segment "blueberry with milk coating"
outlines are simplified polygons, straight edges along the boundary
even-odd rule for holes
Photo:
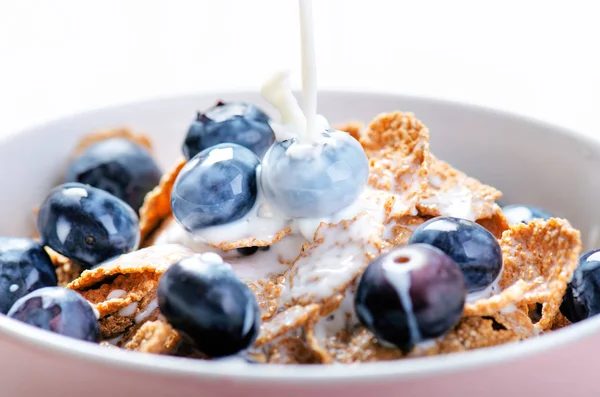
[[[129,205],[106,191],[78,183],[67,183],[52,189],[40,207],[37,220],[38,229],[43,245],[47,245],[55,251],[88,267],[93,266],[108,259],[137,249],[140,239],[139,221],[136,213]]]
[[[259,164],[259,159],[255,154],[243,146],[227,143],[211,147],[199,153],[184,166],[177,178],[171,193],[171,206],[174,217],[188,232],[196,232],[208,227],[226,224],[241,218],[247,214],[255,204],[257,196],[257,168]]]
[[[359,282],[355,296],[355,308],[360,322],[380,340],[386,342],[406,351],[412,348],[417,342],[441,336],[454,327],[461,317],[465,303],[466,293],[465,281],[460,269],[454,261],[437,248],[424,244],[415,244],[397,248],[377,258],[369,264]]]
[[[428,220],[415,229],[409,240],[409,244],[418,243],[423,243],[431,245],[441,250],[454,260],[462,270],[465,278],[468,292],[475,292],[480,291],[492,285],[499,276],[502,270],[502,255],[500,246],[496,238],[486,229],[477,223],[464,219],[449,217],[439,217]]]
[[[215,145],[223,143],[234,143],[245,147],[261,158],[276,138],[269,124],[269,118],[264,112],[254,105],[241,102],[218,102],[215,106],[202,113],[198,112],[196,120],[191,124],[183,145],[183,153],[188,160],[203,150]]]
[[[89,147],[72,161],[67,171],[66,182],[77,182],[90,185],[108,192],[128,203],[136,212],[140,208],[147,193],[157,186],[161,177],[161,172],[156,163],[147,149],[129,140],[122,138],[113,138],[104,140]]]
[[[322,133],[317,143],[301,143],[295,139],[274,143],[264,157],[260,177],[261,187],[266,199],[275,210],[290,218],[326,217],[353,203],[365,188],[369,171],[368,160],[364,151],[360,144],[348,134],[333,129]]]
[[[522,223],[526,224],[530,222],[535,219],[540,219],[547,220],[552,217],[552,214],[538,207],[523,205],[508,205],[501,208],[507,220],[510,225],[515,224]]]
[[[579,260],[579,264],[572,277],[571,281],[568,285],[560,309],[563,315],[571,322],[577,322],[596,315],[600,313],[600,249],[595,249],[582,255]]]
[[[29,238],[11,237],[0,237],[0,313],[6,314],[9,310],[16,300],[33,291],[44,287],[57,286],[57,278],[54,267],[50,258],[45,250],[40,244]]]
[[[260,325],[260,313],[258,304],[252,291],[236,277],[229,264],[223,262],[216,253],[195,254],[170,266],[160,279],[157,292],[160,311],[174,328],[190,337],[195,343],[197,349],[209,357],[221,357],[234,355],[251,346],[257,337]]]
[[[39,328],[84,341],[97,342],[100,337],[100,328],[92,306],[80,295],[76,291],[58,287],[45,287],[37,290],[17,300],[10,310],[7,315],[12,318]]]

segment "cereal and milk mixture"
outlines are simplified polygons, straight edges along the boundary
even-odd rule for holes
[[[600,282],[600,253],[596,250],[582,255],[580,233],[564,219],[555,218],[545,210],[527,205],[498,206],[502,192],[464,174],[433,154],[429,147],[429,129],[414,114],[397,111],[377,115],[367,124],[356,122],[331,127],[324,116],[304,114],[291,92],[287,74],[278,74],[264,86],[262,94],[280,113],[276,120],[251,103],[221,101],[196,115],[182,143],[182,157],[163,173],[153,157],[152,142],[144,134],[123,128],[91,132],[73,151],[61,185],[54,187],[36,210],[38,234],[32,238],[0,236],[0,311],[10,317],[56,333],[112,348],[206,360],[232,359],[246,363],[301,364],[354,363],[453,353],[534,338],[600,313],[600,302],[594,298]]]
[[[234,356],[261,363],[348,363],[450,353],[513,342],[543,334],[568,323],[559,310],[569,281],[577,267],[581,246],[580,235],[565,219],[535,218],[527,207],[517,208],[531,218],[511,225],[496,201],[502,193],[464,174],[429,152],[429,129],[411,113],[394,112],[377,115],[366,127],[353,122],[336,128],[361,144],[368,161],[368,181],[352,204],[323,219],[281,217],[265,207],[269,204],[259,196],[248,213],[229,223],[189,231],[172,215],[173,194],[187,159],[178,160],[146,195],[139,210],[139,244],[118,257],[95,263],[73,258],[69,242],[86,244],[75,223],[60,244],[46,247],[56,271],[58,284],[78,293],[93,306],[98,325],[97,341],[103,345],[157,354],[179,355],[197,359]],[[151,141],[124,128],[93,133],[76,149],[73,164],[77,164],[98,145],[130,144],[152,156]],[[176,297],[170,302],[159,294],[163,273],[185,260],[189,261],[179,269],[201,279],[189,295]],[[257,110],[252,104],[220,104],[193,122],[190,133],[209,123],[224,126]],[[373,278],[365,293],[374,297],[357,296],[362,276],[369,267],[385,273],[385,257],[401,255],[402,261],[392,262],[405,284],[394,283],[392,274]],[[424,254],[398,251],[421,244],[411,243],[411,236],[426,232],[430,223],[437,234],[456,234]],[[87,180],[115,179],[122,174],[95,165],[78,174],[79,182],[71,181],[58,189],[92,189]],[[224,287],[217,296],[211,296],[210,283],[220,281],[213,273],[224,269],[225,286],[248,286],[252,299]],[[208,352],[197,345],[220,345],[218,333],[238,333],[223,339],[248,339],[234,348]],[[221,317],[231,312],[234,324],[212,324],[210,319],[196,318],[181,321],[182,313],[171,305],[192,306],[183,310],[187,315]],[[483,234],[482,250],[498,250],[500,265],[468,245],[477,244]],[[386,321],[358,318],[358,310],[380,316],[389,317]],[[38,221],[43,242],[52,240],[47,224]],[[233,112],[224,119],[211,120],[209,112]],[[126,199],[124,187],[103,182]],[[210,180],[198,180],[199,201],[206,185]],[[270,223],[280,227],[265,226],[254,231],[253,222]],[[444,285],[458,268],[460,280]],[[464,251],[470,250],[484,259],[465,258]],[[459,312],[443,304],[456,298]],[[410,288],[411,277],[420,279],[417,291]],[[465,281],[469,273],[475,287],[471,288]],[[64,224],[77,217],[63,214]],[[434,274],[417,274],[432,266]],[[383,296],[368,289],[383,290]],[[161,300],[167,312],[161,315]],[[175,295],[180,287],[173,281]],[[38,213],[44,213],[48,199]]]

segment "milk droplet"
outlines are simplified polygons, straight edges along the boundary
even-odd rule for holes
[[[119,310],[119,314],[124,317],[127,317],[133,315],[137,309],[138,305],[138,302],[134,302]]]

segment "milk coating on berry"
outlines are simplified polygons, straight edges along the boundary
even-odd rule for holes
[[[388,261],[383,264],[383,267],[387,274],[389,280],[394,286],[399,295],[401,303],[407,316],[409,331],[410,329],[411,338],[416,341],[420,341],[422,339],[414,312],[410,295],[411,279],[410,272],[411,268],[416,268],[421,266],[425,263],[423,258],[419,258],[418,255],[413,255],[409,266],[400,266],[392,261]]]

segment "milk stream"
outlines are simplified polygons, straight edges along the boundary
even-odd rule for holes
[[[314,35],[314,28],[312,10],[312,0],[299,0],[300,30],[301,36],[302,81],[302,85],[304,108],[304,113],[306,120],[306,130],[304,135],[300,139],[301,143],[315,143],[317,134],[316,128],[317,104],[317,74]]]

